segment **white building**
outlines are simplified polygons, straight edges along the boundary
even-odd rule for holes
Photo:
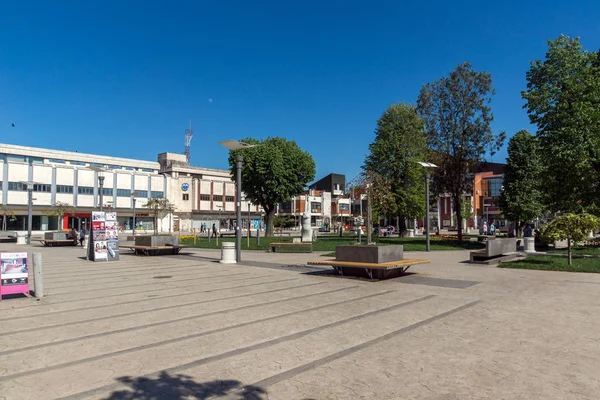
[[[136,226],[149,230],[153,230],[153,218],[144,206],[149,199],[165,197],[174,205],[174,210],[159,220],[158,227],[159,231],[187,230],[204,224],[231,225],[235,214],[235,186],[228,170],[219,170],[187,166],[184,154],[160,153],[157,162],[129,159],[4,144],[0,144],[0,190],[2,201],[0,220],[6,218],[7,230],[27,230],[28,203],[27,182],[33,182],[32,223],[34,231],[43,231],[74,227],[78,229],[89,226],[90,211],[97,210],[100,202],[99,176],[105,176],[102,193],[104,209],[117,211],[119,224],[128,229],[132,228],[134,202],[136,210]],[[57,217],[44,215],[57,202],[73,205],[73,212],[64,216],[64,224],[59,224]],[[252,219],[259,215],[258,207],[242,200],[242,210],[247,214],[250,208]],[[9,217],[14,212],[15,218]]]

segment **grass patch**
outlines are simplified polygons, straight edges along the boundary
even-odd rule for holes
[[[333,236],[320,237],[318,241],[313,242],[313,251],[326,251],[331,252],[335,251],[336,246],[343,245],[353,245],[357,243],[355,236],[348,235],[343,237]],[[454,240],[440,239],[431,236],[431,250],[437,251],[442,250],[450,250],[481,249],[485,247],[483,243],[464,241],[460,243]],[[425,251],[426,246],[426,242],[425,238],[375,238],[377,245],[404,245],[404,251]],[[269,250],[270,242],[281,243],[292,243],[292,237],[275,237],[267,238],[261,237],[259,246],[255,237],[250,239],[250,247],[247,238],[242,238],[242,250]],[[201,248],[210,248],[215,249],[220,248],[223,241],[230,242],[235,242],[235,238],[229,237],[219,240],[219,247],[213,237],[209,242],[207,238],[196,238],[196,247]],[[194,245],[194,238],[186,238],[181,240],[181,243],[185,245]],[[363,236],[363,244],[367,241]]]
[[[576,272],[600,273],[600,263],[598,259],[588,258],[579,258],[573,259],[573,265],[569,266],[567,257],[543,256],[531,256],[523,260],[511,262],[501,263],[497,266],[501,268],[528,269],[537,270],[559,271]]]
[[[572,248],[572,254],[575,255],[596,255],[600,256],[600,247],[575,247],[577,248]],[[559,254],[563,254],[567,256],[568,252],[566,248],[564,249],[556,249],[548,250],[548,253]]]

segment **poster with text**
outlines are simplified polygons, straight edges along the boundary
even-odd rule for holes
[[[92,212],[92,221],[104,221],[106,220],[105,216],[105,212],[101,212],[96,211]]]
[[[106,212],[105,215],[105,220],[108,221],[117,221],[116,212]]]
[[[0,254],[0,276],[2,288],[1,291],[3,295],[10,294],[25,293],[29,293],[28,274],[28,252],[16,252],[12,253],[4,252]]]
[[[97,241],[99,242],[94,242],[94,246],[95,260],[107,260],[107,242],[105,241]]]

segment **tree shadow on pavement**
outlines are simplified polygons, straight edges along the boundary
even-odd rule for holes
[[[188,376],[179,374],[175,375],[171,375],[164,371],[156,378],[140,377],[136,378],[128,377],[121,377],[116,379],[123,384],[129,386],[129,388],[113,392],[105,399],[110,400],[181,400],[204,399],[215,396],[223,396],[227,395],[227,399],[236,400],[264,400],[263,394],[267,394],[265,390],[259,387],[253,386],[244,386],[241,382],[234,380],[217,380],[209,382],[199,383],[194,381]]]

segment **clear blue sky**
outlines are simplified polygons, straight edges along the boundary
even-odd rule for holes
[[[562,34],[581,37],[586,50],[600,49],[600,1],[581,0],[571,4],[563,1],[412,1],[307,1],[299,2],[277,1],[63,1],[3,2],[0,29],[0,142],[153,160],[160,151],[183,152],[185,127],[193,120],[195,135],[192,144],[192,164],[215,168],[227,168],[227,151],[216,143],[229,138],[281,136],[294,140],[315,157],[318,178],[330,172],[345,173],[349,179],[358,174],[378,117],[389,104],[400,101],[415,102],[422,85],[446,74],[458,64],[469,60],[476,69],[491,72],[497,93],[492,104],[495,116],[494,129],[512,133],[530,126],[520,98],[530,60],[544,57],[548,40]],[[505,151],[493,161],[502,161]]]

